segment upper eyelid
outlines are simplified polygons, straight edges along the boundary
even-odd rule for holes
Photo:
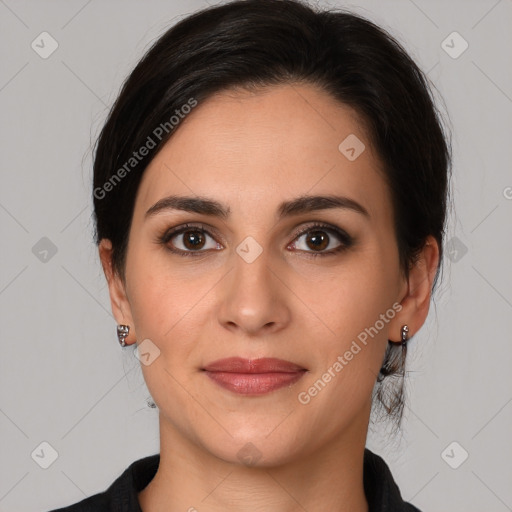
[[[180,235],[189,230],[193,230],[195,229],[206,233],[212,237],[217,236],[222,239],[223,238],[218,232],[215,228],[203,224],[185,223],[184,225],[178,226],[165,230],[161,238],[165,239],[169,239],[175,236]]]
[[[294,236],[300,236],[314,229],[322,229],[333,232],[339,235],[345,234],[347,237],[350,236],[343,228],[338,227],[328,224],[330,223],[318,222],[314,222],[307,226],[301,227],[294,231]]]

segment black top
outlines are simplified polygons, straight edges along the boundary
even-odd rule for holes
[[[48,512],[142,512],[137,497],[137,493],[143,490],[154,477],[159,465],[160,455],[156,454],[135,461],[116,479],[106,491],[92,496],[68,507],[53,510]],[[369,512],[421,512],[419,509],[409,503],[403,501],[399,490],[385,461],[378,455],[365,448],[363,472],[364,490],[369,506]]]

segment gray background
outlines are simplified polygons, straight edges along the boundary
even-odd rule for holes
[[[92,238],[91,205],[91,146],[123,80],[152,41],[171,24],[207,3],[200,1],[30,1],[0,0],[1,67],[0,72],[1,142],[0,216],[2,248],[0,269],[1,345],[0,368],[0,511],[40,511],[73,503],[105,489],[132,461],[159,451],[157,411],[146,406],[148,394],[138,362],[130,349],[119,349],[106,286]],[[432,1],[419,0],[332,2],[328,5],[345,5],[377,22],[397,37],[427,72],[445,100],[453,132],[454,164],[453,192],[455,211],[451,214],[444,277],[425,326],[415,337],[409,352],[408,400],[402,440],[390,439],[384,424],[372,426],[367,445],[386,459],[404,497],[425,511],[512,511],[512,338],[512,273],[510,269],[512,202],[511,144],[512,80],[512,0]],[[44,30],[58,42],[58,49],[44,60],[30,45],[34,41],[47,52],[51,44]],[[455,30],[470,44],[465,52],[454,58],[464,42],[454,37],[441,44]],[[46,470],[40,466],[50,463],[53,449],[59,456]],[[462,464],[464,449],[470,455]]]

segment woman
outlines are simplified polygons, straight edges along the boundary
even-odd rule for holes
[[[369,21],[344,11],[322,12],[295,1],[247,0],[211,7],[182,20],[157,41],[127,79],[98,140],[94,165],[94,207],[100,258],[107,280],[121,346],[136,346],[145,380],[159,411],[160,453],[135,462],[104,492],[60,511],[297,511],[418,511],[404,500],[384,460],[364,447],[373,405],[381,405],[400,428],[407,347],[426,319],[442,256],[450,160],[449,147],[425,76],[397,42]]]

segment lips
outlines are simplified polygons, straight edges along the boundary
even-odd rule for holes
[[[246,395],[256,395],[270,392],[286,386],[290,386],[300,379],[307,370],[299,365],[284,360],[273,358],[264,358],[252,360],[235,357],[214,361],[203,368],[207,376],[220,386],[233,392]]]

